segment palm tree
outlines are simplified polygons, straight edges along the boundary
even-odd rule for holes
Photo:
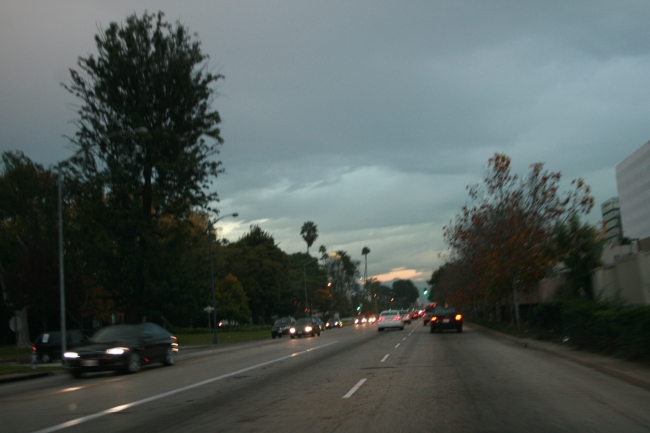
[[[362,255],[364,255],[365,259],[364,281],[364,286],[366,289],[367,292],[367,256],[370,252],[370,249],[366,246],[364,246],[362,250]]]
[[[303,238],[307,244],[307,254],[309,254],[309,249],[318,237],[317,227],[312,221],[308,221],[303,224],[300,234]]]

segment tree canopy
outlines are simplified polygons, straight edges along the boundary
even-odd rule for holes
[[[307,253],[309,253],[309,248],[311,247],[318,237],[318,232],[316,224],[311,221],[307,221],[302,225],[300,234],[303,238],[307,244]]]
[[[119,269],[122,276],[120,287],[112,286],[111,290],[124,292],[117,299],[135,320],[137,315],[143,315],[151,305],[154,287],[159,284],[155,271],[160,230],[157,222],[164,218],[184,219],[197,209],[210,210],[210,205],[218,199],[217,193],[210,188],[214,178],[222,171],[220,162],[214,159],[223,140],[218,127],[221,120],[218,112],[212,108],[213,85],[224,76],[207,72],[207,55],[202,52],[200,41],[178,22],[172,24],[165,22],[163,13],[149,14],[145,12],[142,16],[130,15],[124,24],[112,23],[95,37],[97,54],[78,58],[77,69],[70,69],[71,82],[63,86],[81,101],[76,122],[77,131],[71,140],[77,151],[65,167],[68,179],[80,179],[87,189],[99,192],[102,197],[96,197],[96,211],[105,213],[110,223],[104,226],[115,243],[114,269]]]
[[[456,294],[447,293],[461,303],[494,302],[504,298],[510,293],[517,323],[519,323],[519,307],[518,296],[528,283],[540,280],[556,262],[553,246],[553,233],[556,225],[564,222],[570,215],[588,213],[593,206],[593,198],[590,194],[590,188],[580,178],[571,182],[571,189],[562,194],[559,192],[561,173],[547,171],[541,163],[532,164],[528,174],[525,178],[511,172],[511,159],[505,155],[498,153],[488,160],[488,168],[483,184],[468,187],[470,198],[473,204],[463,206],[452,222],[443,229],[445,239],[451,250],[451,262],[455,265],[445,272],[451,280],[463,281]],[[452,276],[452,269],[463,274]]]

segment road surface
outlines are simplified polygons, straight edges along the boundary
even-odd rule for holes
[[[449,332],[433,335],[418,320],[403,330],[378,332],[374,325],[352,326],[326,331],[319,337],[292,340],[286,337],[199,351],[181,351],[177,365],[170,367],[149,367],[134,376],[100,372],[77,380],[66,374],[30,381],[0,385],[0,432],[89,432],[406,432],[410,431],[443,432],[650,432],[650,392],[544,352],[527,349],[474,330],[467,324],[463,333]]]

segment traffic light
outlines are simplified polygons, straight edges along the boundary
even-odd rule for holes
[[[359,311],[361,310],[361,305],[359,305],[356,310]]]
[[[426,287],[423,291],[423,295],[425,295],[425,297],[428,293],[429,292],[427,288]]]

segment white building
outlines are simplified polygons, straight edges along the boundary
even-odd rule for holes
[[[618,197],[614,197],[601,204],[601,211],[603,222],[606,232],[607,245],[608,243],[610,245],[620,240],[623,236],[623,232],[622,228],[620,206]]]
[[[616,177],[624,236],[633,239],[645,238],[650,236],[650,141],[649,141],[616,166]]]

